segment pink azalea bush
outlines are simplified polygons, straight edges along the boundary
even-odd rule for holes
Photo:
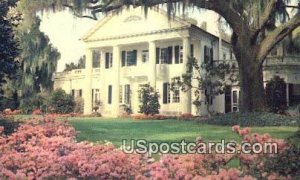
[[[161,156],[160,160],[152,162],[147,161],[146,155],[132,154],[126,154],[120,149],[116,148],[111,145],[94,144],[87,142],[77,142],[75,129],[65,121],[54,120],[56,116],[47,115],[46,117],[29,121],[23,124],[12,134],[8,136],[0,136],[0,179],[31,179],[58,178],[88,179],[92,178],[103,179],[155,179],[159,180],[170,179],[212,179],[210,180],[229,179],[234,180],[241,179],[250,180],[255,179],[253,165],[259,169],[257,173],[262,177],[266,179],[273,179],[280,176],[275,172],[268,172],[264,167],[266,155],[262,154],[252,154],[248,155],[242,154],[196,154],[174,155],[165,155]],[[232,130],[242,136],[245,142],[278,142],[280,152],[289,147],[286,143],[281,140],[273,139],[268,135],[251,134],[251,128],[246,128],[242,129],[238,126],[233,126]],[[239,169],[234,168],[228,169],[226,165],[233,159],[239,159],[242,167]],[[292,178],[288,176],[281,179],[289,179]],[[4,131],[0,126],[0,134]]]

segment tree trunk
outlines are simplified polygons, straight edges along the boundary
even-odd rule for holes
[[[242,112],[251,112],[264,111],[266,106],[265,97],[265,93],[263,79],[263,71],[262,66],[258,64],[255,58],[255,52],[246,53],[246,54],[250,55],[246,57],[244,53],[243,59],[238,60],[239,64],[240,86],[241,91],[240,100],[241,101],[240,110]]]

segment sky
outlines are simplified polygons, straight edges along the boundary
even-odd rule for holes
[[[94,26],[96,25],[97,21],[86,18],[78,18],[73,16],[71,12],[67,11],[62,12],[48,13],[42,16],[41,26],[40,28],[45,34],[49,36],[50,40],[54,47],[56,47],[61,54],[61,59],[58,61],[57,72],[63,71],[66,63],[74,62],[76,63],[82,55],[84,55],[85,48],[84,43],[79,39]],[[218,31],[217,26],[217,22],[219,17],[215,12],[203,10],[200,12],[196,10],[193,12],[189,12],[189,16],[197,20],[199,25],[204,21],[207,21],[207,30],[212,33],[217,35]],[[101,17],[98,19],[101,20]]]

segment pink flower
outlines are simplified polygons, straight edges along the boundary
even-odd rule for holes
[[[238,125],[236,125],[232,127],[232,131],[238,133],[239,129],[240,131],[240,126]]]
[[[4,131],[4,127],[2,126],[0,126],[0,134]]]

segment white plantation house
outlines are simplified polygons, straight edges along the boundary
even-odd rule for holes
[[[117,117],[121,114],[121,105],[125,104],[131,108],[134,113],[138,113],[140,104],[138,92],[140,85],[148,83],[158,91],[160,95],[159,101],[161,106],[160,114],[177,115],[183,113],[206,114],[205,106],[199,112],[193,104],[194,92],[184,92],[179,89],[171,91],[168,85],[172,78],[180,76],[186,72],[186,64],[189,57],[195,57],[199,62],[219,60],[226,60],[234,62],[234,58],[232,53],[230,44],[207,32],[189,21],[177,17],[169,19],[167,13],[161,10],[150,9],[146,17],[139,7],[135,9],[124,9],[120,13],[112,15],[108,15],[104,18],[82,38],[86,45],[86,64],[85,69],[79,69],[66,72],[56,73],[54,77],[54,88],[61,88],[75,97],[82,96],[84,100],[84,114],[91,114],[95,106],[101,104],[100,109],[102,116]],[[300,103],[300,58],[288,56],[283,56],[282,48],[278,47],[273,53],[273,55],[266,60],[264,68],[264,79],[267,81],[276,75],[283,77],[288,84],[286,88],[287,99],[289,105]],[[234,111],[238,111],[239,101],[239,90],[238,86],[227,87],[226,93],[217,97],[211,103],[211,109],[216,112],[225,113]]]

